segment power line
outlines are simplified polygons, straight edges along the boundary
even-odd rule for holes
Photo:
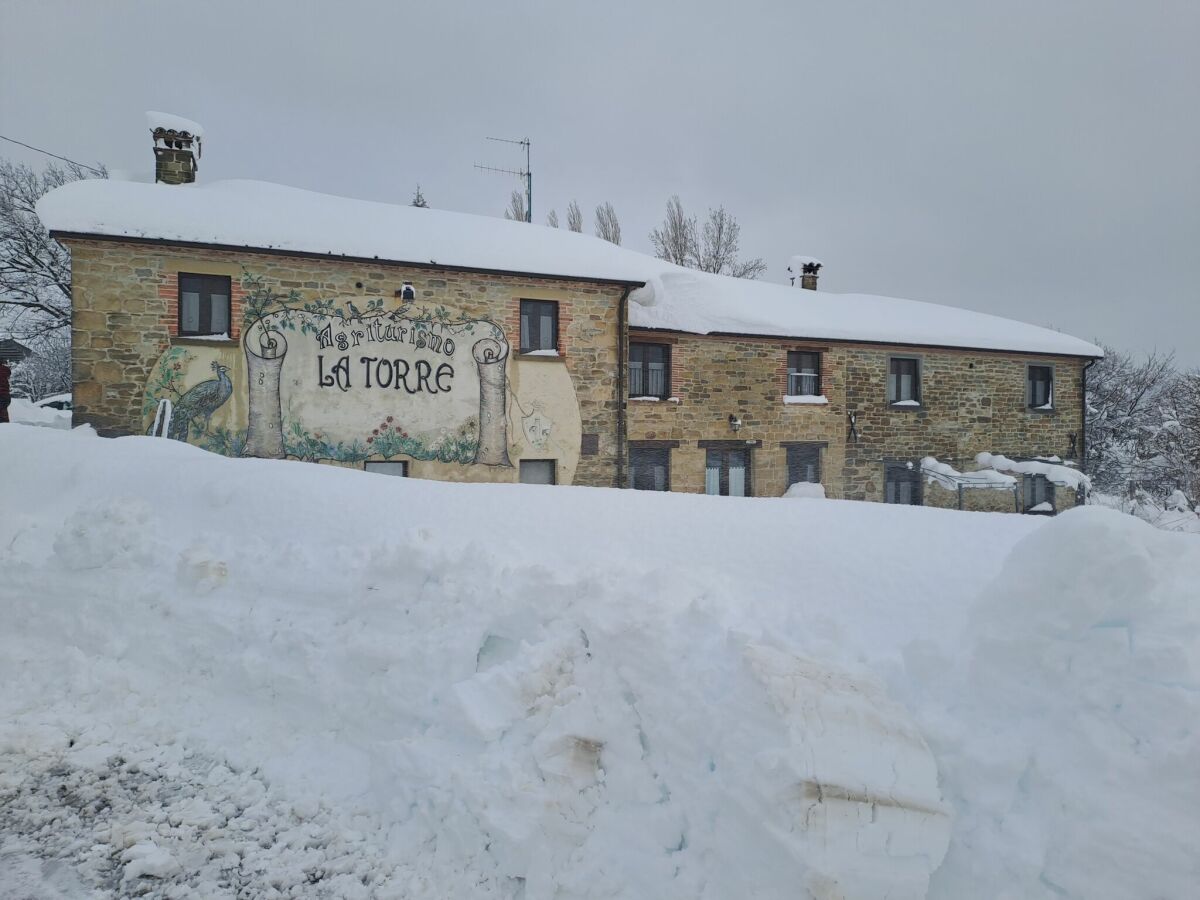
[[[103,176],[104,172],[95,168],[75,161],[51,152],[5,136],[0,134],[0,139],[16,144],[46,155],[69,163],[76,166],[93,172]]]

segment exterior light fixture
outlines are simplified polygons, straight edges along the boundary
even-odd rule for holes
[[[742,422],[740,418],[733,414],[730,414],[728,418],[730,428],[735,434],[742,428]]]

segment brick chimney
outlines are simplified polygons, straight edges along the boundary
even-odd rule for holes
[[[791,284],[796,287],[798,278],[800,288],[816,291],[819,271],[823,266],[822,262],[814,258],[805,256],[792,256],[789,262],[788,268]]]
[[[196,123],[178,116],[157,112],[146,112],[147,120],[152,134],[155,158],[155,181],[174,185],[194,182],[198,159],[200,155],[203,129]]]

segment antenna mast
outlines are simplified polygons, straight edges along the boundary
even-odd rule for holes
[[[505,169],[475,164],[474,168],[484,171],[513,175],[523,178],[525,182],[525,222],[532,223],[532,175],[530,163],[530,139],[526,138],[519,140],[506,139],[493,137],[485,137],[490,141],[516,144],[524,148],[526,158],[524,170]]]

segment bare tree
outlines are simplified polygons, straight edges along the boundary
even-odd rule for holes
[[[559,221],[556,210],[552,209],[547,216],[546,221],[547,226],[554,228],[559,228]]]
[[[521,191],[513,190],[510,199],[509,206],[505,211],[504,216],[506,219],[524,222],[526,219],[525,196]]]
[[[1182,492],[1193,506],[1200,501],[1200,368],[1177,376],[1163,397],[1162,408],[1162,424],[1154,442],[1168,476],[1167,482],[1161,486],[1161,491],[1172,490]]]
[[[32,354],[12,368],[11,383],[13,392],[36,402],[49,396],[72,391],[71,376],[70,344],[67,335],[60,331],[42,338],[35,344]]]
[[[621,231],[618,219],[611,202],[606,202],[596,207],[595,214],[595,235],[617,245],[621,245]]]
[[[570,231],[577,232],[582,232],[583,220],[581,211],[576,201],[572,200],[568,206],[567,211],[567,226]]]
[[[657,257],[682,266],[692,266],[695,260],[696,230],[696,220],[685,215],[678,195],[674,195],[668,200],[666,216],[661,226],[651,231],[650,238]]]
[[[63,331],[69,326],[71,313],[71,274],[69,252],[61,245],[52,239],[36,214],[36,203],[45,193],[66,183],[91,177],[83,168],[72,164],[64,167],[52,163],[40,173],[25,165],[0,160],[0,319],[13,334],[22,339],[28,340]],[[101,167],[101,177],[108,177]]]
[[[685,214],[678,195],[671,197],[667,204],[667,213],[662,225],[651,232],[650,237],[657,257],[674,263],[704,271],[751,279],[758,277],[767,269],[763,259],[739,260],[740,226],[736,219],[721,206],[710,211],[701,229],[696,219]]]
[[[700,248],[700,270],[725,274],[735,277],[752,279],[756,278],[766,270],[766,263],[760,258],[739,261],[740,225],[736,220],[722,205],[715,210],[710,209],[708,218],[704,223]]]

